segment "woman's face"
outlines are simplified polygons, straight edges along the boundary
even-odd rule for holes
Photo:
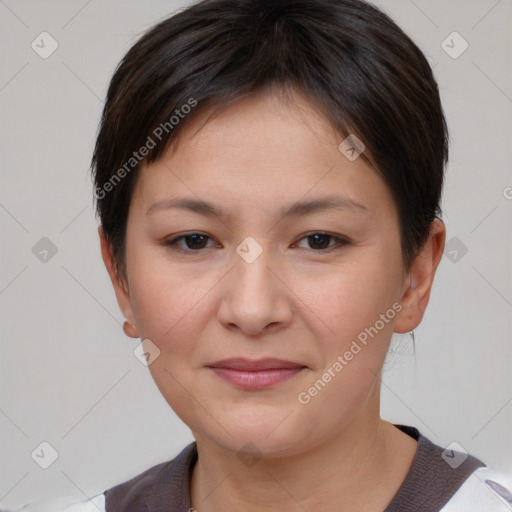
[[[271,93],[241,101],[206,121],[207,112],[186,126],[178,147],[158,161],[143,168],[132,199],[127,226],[126,257],[128,292],[122,307],[125,316],[134,322],[149,352],[159,356],[148,366],[157,385],[171,407],[196,435],[235,452],[250,441],[261,453],[279,455],[303,452],[344,430],[378,419],[379,370],[383,364],[407,281],[403,276],[398,216],[392,197],[381,178],[359,157],[352,161],[337,148],[342,141],[327,121],[303,97],[295,95],[300,110]],[[241,374],[210,368],[215,362],[235,358],[258,360],[269,358],[293,362],[302,369],[280,373],[288,378],[265,386],[228,381],[224,376]],[[169,202],[181,199],[208,203],[214,209],[173,206]],[[173,245],[167,244],[178,236],[195,235],[178,239]],[[331,206],[320,205],[331,198]]]

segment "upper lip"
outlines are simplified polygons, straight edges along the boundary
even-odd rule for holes
[[[225,368],[243,371],[254,371],[270,369],[289,368],[300,368],[305,366],[298,363],[274,358],[266,358],[257,360],[253,360],[241,358],[233,358],[231,359],[227,359],[215,362],[207,365],[208,367],[217,368]]]

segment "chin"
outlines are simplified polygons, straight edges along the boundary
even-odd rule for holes
[[[261,416],[257,419],[251,420],[250,416],[231,416],[226,422],[228,433],[216,424],[208,423],[208,427],[198,429],[202,438],[206,437],[222,448],[234,452],[242,458],[246,452],[256,457],[266,457],[271,458],[294,455],[307,449],[308,441],[312,440],[292,419],[293,413],[285,420],[287,414]]]

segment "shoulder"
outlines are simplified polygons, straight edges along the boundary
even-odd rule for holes
[[[196,442],[188,444],[174,459],[154,466],[126,481],[104,491],[106,512],[113,510],[120,512],[135,510],[161,510],[166,509],[171,505],[183,505],[189,498],[189,482],[191,470],[197,459],[197,451]],[[82,512],[80,509],[75,512]]]
[[[126,481],[116,485],[90,498],[79,501],[63,498],[30,503],[13,510],[0,508],[0,512],[109,512],[113,511],[120,512],[138,510],[165,510],[172,501],[187,499],[188,495],[190,467],[195,463],[197,455],[196,443],[194,442],[185,447],[175,458],[158,464],[148,469]]]
[[[444,448],[434,443],[413,427],[395,425],[418,441],[417,453],[404,484],[387,512],[407,510],[409,504],[414,504],[417,510],[435,510],[441,512],[512,512],[512,475],[507,476],[486,466],[481,460],[469,454],[457,443],[452,443]]]
[[[440,512],[480,512],[485,510],[487,512],[510,512],[512,509],[512,475],[507,475],[487,467],[481,467],[474,471],[464,482],[457,491]]]
[[[449,501],[473,472],[481,467],[485,467],[484,463],[475,457],[455,450],[453,445],[444,448],[434,443],[422,434],[414,427],[402,425],[394,425],[413,438],[418,442],[417,450],[405,480],[385,512],[401,512],[405,510],[440,511]]]

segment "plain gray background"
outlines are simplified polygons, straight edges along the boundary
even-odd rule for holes
[[[1,150],[0,221],[3,245],[0,252],[1,364],[0,428],[1,434],[0,503],[14,507],[28,501],[64,494],[82,500],[175,455],[194,438],[161,397],[148,371],[132,354],[139,341],[124,337],[120,311],[101,259],[88,170],[104,95],[115,66],[140,33],[187,2],[177,1],[72,1],[0,0],[1,64],[0,68]],[[511,135],[512,101],[511,0],[382,0],[376,4],[388,12],[428,56],[438,80],[451,135],[451,155],[443,201],[448,244],[436,277],[427,313],[416,333],[416,355],[412,354],[408,335],[395,335],[394,342],[400,352],[386,363],[382,399],[382,416],[390,421],[417,426],[433,442],[445,446],[454,441],[498,470],[512,471],[512,208]],[[43,470],[30,455],[51,452],[40,443],[48,442],[59,455],[51,466]],[[52,48],[45,30],[58,43],[58,49],[45,59],[30,47],[45,37],[44,52]],[[45,236],[58,251],[41,262],[40,244]],[[469,47],[456,59],[466,40]]]

